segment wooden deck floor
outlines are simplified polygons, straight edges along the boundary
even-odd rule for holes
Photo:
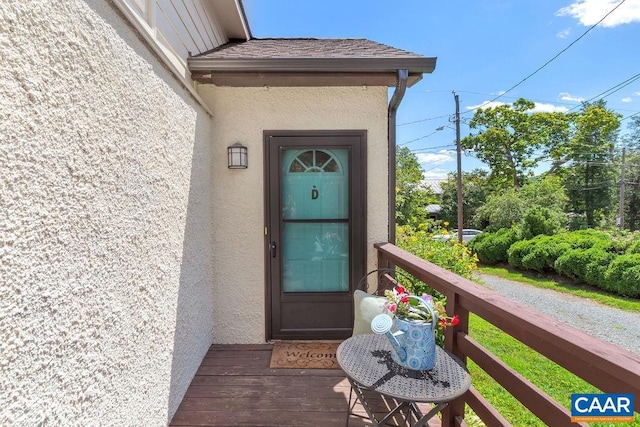
[[[349,384],[342,370],[308,369],[269,369],[272,345],[260,345],[215,345],[211,347],[188,390],[170,425],[177,426],[371,426],[370,422],[354,416],[349,417],[347,425],[347,412],[350,390]],[[376,410],[382,411],[394,403],[378,398],[374,405]],[[364,416],[364,409],[357,404],[353,411]],[[439,422],[436,416],[429,425],[438,426]]]

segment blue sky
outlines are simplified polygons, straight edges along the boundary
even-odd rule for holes
[[[425,75],[422,81],[408,89],[398,113],[398,144],[404,144],[417,154],[427,178],[441,178],[456,170],[454,124],[448,120],[456,112],[452,90],[458,92],[462,116],[461,137],[469,134],[468,121],[473,115],[471,109],[495,98],[518,83],[570,45],[575,43],[549,64],[495,102],[510,103],[521,97],[535,101],[539,111],[566,111],[579,106],[581,100],[594,100],[604,92],[608,107],[626,117],[640,112],[640,77],[611,94],[617,86],[640,73],[640,0],[626,0],[602,22],[577,41],[575,41],[619,4],[620,0],[474,0],[448,1],[412,0],[397,1],[365,0],[242,0],[254,37],[365,38],[426,56],[438,57],[435,72]],[[469,153],[462,158],[463,170],[467,171],[483,165]],[[623,121],[622,130],[627,128],[628,119]]]

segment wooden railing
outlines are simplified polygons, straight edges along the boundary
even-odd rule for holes
[[[637,413],[640,405],[640,356],[603,341],[557,321],[552,318],[500,295],[471,281],[426,261],[389,243],[374,244],[378,251],[378,268],[394,265],[407,272],[447,297],[446,309],[449,315],[458,314],[461,322],[455,327],[445,329],[445,348],[457,356],[466,364],[467,358],[472,360],[500,384],[545,424],[553,426],[572,426],[570,411],[511,368],[468,335],[469,313],[474,313],[544,356],[606,393],[634,393]],[[464,426],[465,402],[487,426],[509,426],[509,422],[472,386],[464,396],[453,402],[443,411],[442,425],[447,427]]]

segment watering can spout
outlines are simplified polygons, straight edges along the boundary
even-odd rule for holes
[[[393,319],[386,314],[378,314],[371,322],[371,330],[376,334],[384,334],[389,340],[394,350],[397,354],[401,361],[405,361],[407,357],[406,351],[400,344],[396,336],[390,332],[393,323]]]

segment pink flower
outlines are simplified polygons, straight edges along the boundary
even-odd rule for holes
[[[388,303],[386,306],[389,311],[393,313],[396,311],[397,307],[397,305],[393,303]]]
[[[405,294],[401,296],[400,301],[402,303],[408,303],[409,301],[409,296]]]

